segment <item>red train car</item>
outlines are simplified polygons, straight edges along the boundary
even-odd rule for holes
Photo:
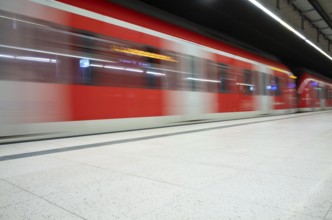
[[[304,112],[322,110],[328,110],[332,109],[332,80],[329,79],[311,71],[306,70],[302,69],[300,72],[300,76],[298,80],[298,86],[297,90],[298,100],[298,108],[299,112]]]
[[[0,102],[3,106],[0,115],[0,123],[4,125],[0,130],[1,141],[63,136],[117,131],[174,125],[197,122],[253,117],[269,114],[283,114],[296,112],[296,93],[294,77],[288,68],[279,62],[195,33],[122,7],[105,0],[70,1],[66,0],[54,1],[46,0],[20,1],[11,2],[0,2],[0,24],[2,32],[0,39]]]

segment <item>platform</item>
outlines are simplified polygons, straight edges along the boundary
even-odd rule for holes
[[[150,220],[165,219],[169,220],[198,219],[241,219],[270,220],[274,219],[309,220],[332,220],[332,111],[257,118],[134,131],[0,145],[0,219],[8,220],[15,219],[129,219]]]

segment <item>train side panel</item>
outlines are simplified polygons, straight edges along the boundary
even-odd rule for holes
[[[252,117],[260,115],[264,112],[269,114],[286,113],[281,111],[290,108],[285,90],[287,68],[277,62],[266,59],[234,47],[207,38],[171,25],[140,15],[117,6],[119,10],[105,10],[111,3],[104,1],[97,1],[91,8],[93,12],[80,9],[54,1],[34,0],[32,4],[40,6],[42,12],[28,10],[20,11],[21,15],[4,12],[2,25],[5,32],[1,37],[2,51],[0,55],[1,69],[1,82],[12,84],[11,88],[18,94],[13,96],[13,109],[2,114],[1,118],[13,125],[13,129],[4,128],[1,132],[0,136],[32,135],[41,133],[50,133],[49,137],[96,133],[165,126],[206,121]],[[263,66],[268,72],[266,79],[280,78],[280,89],[284,92],[274,96],[269,93],[268,102],[264,102],[260,89],[269,90],[274,88],[270,81],[263,84],[256,66]],[[13,116],[6,117],[9,111],[15,112],[15,108],[22,108],[23,102],[30,110],[21,114],[15,121]],[[86,8],[93,1],[75,1],[74,5]],[[284,69],[283,73],[270,71],[272,67]],[[56,16],[49,16],[44,21],[45,11]],[[132,16],[124,16],[120,11],[125,11]],[[12,92],[3,88],[2,93]],[[21,17],[20,21],[11,17]],[[11,130],[21,131],[13,134]],[[8,99],[2,97],[3,103]],[[160,31],[164,28],[166,33]],[[26,86],[30,88],[23,91]],[[63,15],[59,20],[58,15]],[[269,109],[265,112],[262,109]]]

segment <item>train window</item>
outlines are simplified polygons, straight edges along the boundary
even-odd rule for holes
[[[220,82],[218,79],[218,65],[213,61],[209,60],[205,60],[206,72],[207,83],[206,84],[206,90],[207,92],[211,92],[215,93],[218,92],[220,84]]]
[[[219,69],[220,88],[219,91],[222,93],[229,93],[231,90],[231,84],[232,80],[230,74],[230,70],[229,66],[224,64],[220,64],[218,69]]]
[[[68,28],[50,23],[44,22],[39,25],[40,21],[20,22],[13,28],[13,20],[9,19],[0,18],[0,27],[5,34],[1,34],[0,39],[0,44],[5,45],[12,45],[19,49],[6,49],[2,48],[0,59],[1,78],[5,78],[9,80],[18,80],[59,83],[71,83],[110,86],[135,87],[157,89],[162,88],[163,84],[162,82],[166,75],[167,70],[172,68],[167,67],[176,61],[172,57],[162,54],[160,50],[150,47],[120,40],[90,32]],[[6,17],[15,17],[15,15],[9,15]],[[29,17],[22,20],[29,20]]]
[[[180,74],[176,71],[171,69],[167,69],[165,72],[160,74],[165,74],[164,78],[163,87],[164,89],[171,90],[181,90],[182,88],[180,77],[182,75]],[[158,69],[157,71],[159,71],[159,72],[156,73],[159,74],[160,72]],[[155,71],[154,69],[153,71]]]
[[[107,83],[110,85],[129,87],[136,87],[154,89],[179,89],[177,77],[178,73],[176,70],[177,68],[177,63],[175,59],[178,59],[174,53],[162,51],[159,49],[149,46],[140,45],[122,42],[122,45],[118,46],[115,42],[111,47],[113,49],[112,53],[108,53],[111,58],[112,62],[105,64],[99,64],[93,65],[100,71],[106,72],[98,67],[108,68],[109,74],[99,73],[93,73],[93,78],[103,77],[98,83]],[[118,79],[113,79],[105,80],[105,77],[112,77],[111,73],[116,75],[113,76]],[[92,83],[96,83],[95,79]],[[126,84],[127,81],[130,84]]]
[[[54,80],[56,71],[56,55],[39,52],[34,49],[43,43],[43,41],[39,41],[40,38],[44,38],[49,39],[49,35],[45,27],[40,25],[39,28],[36,24],[25,22],[19,22],[19,20],[15,20],[9,19],[15,16],[9,13],[4,16],[0,17],[0,28],[2,32],[0,39],[1,48],[0,57],[0,78],[7,80],[32,81],[41,82],[49,82]],[[3,45],[11,45],[8,47]],[[5,13],[1,11],[1,14]]]
[[[253,94],[258,95],[260,94],[259,87],[260,86],[259,79],[259,75],[257,71],[253,71],[252,74],[252,84],[253,84],[251,89],[253,92]]]
[[[150,57],[146,57],[145,60],[147,62],[147,66],[149,67],[145,68],[146,84],[147,88],[155,89],[159,88],[159,90],[162,86],[162,79],[164,75],[165,74],[155,71],[153,71],[154,69],[159,67],[161,63],[161,60],[153,57],[152,56]],[[157,49],[147,45],[145,51],[149,53],[150,54],[160,54],[160,50]]]
[[[94,53],[89,56],[99,56],[90,66],[92,68],[91,77],[91,84],[110,86],[131,87],[155,89],[162,89],[164,80],[167,76],[168,65],[173,62],[175,62],[173,58],[167,55],[161,54],[160,50],[152,47],[125,42],[117,42],[113,38],[112,45],[107,45],[95,47]],[[99,61],[100,55],[108,57],[109,62]],[[99,49],[105,47],[111,48],[105,53]],[[87,71],[89,68],[84,67]]]
[[[275,80],[275,91],[274,91],[276,96],[280,96],[281,94],[281,79],[279,77],[275,77],[274,82]]]
[[[269,84],[270,80],[270,75],[266,73],[262,73],[258,74],[261,75],[261,83],[258,84],[260,85],[258,89],[259,91],[257,92],[261,95],[265,95],[264,96],[270,95],[270,93],[268,93]]]
[[[108,65],[103,68],[94,67],[95,71],[92,78],[92,84],[97,85],[111,86],[122,87],[131,87],[140,88],[145,87],[145,82],[144,71],[141,69],[136,68],[127,66],[126,67],[120,66],[116,66]]]
[[[318,86],[316,88],[315,86],[316,94],[317,99],[321,99],[322,97],[322,88]]]
[[[332,99],[332,88],[329,88],[328,91],[328,98],[331,99]]]
[[[190,56],[188,61],[189,69],[188,67],[189,73],[189,77],[187,77],[188,83],[188,89],[192,91],[196,91],[199,83],[196,71],[195,64],[195,58],[192,56]]]
[[[2,49],[0,57],[0,78],[7,80],[27,81],[44,82],[51,82],[55,80],[56,74],[56,57],[52,55],[47,55],[36,52],[30,52],[22,51],[15,49]]]
[[[204,68],[204,60],[197,57],[185,55],[182,54],[181,60],[182,64],[180,68],[181,68],[182,71],[181,75],[183,76],[184,84],[184,89],[191,91],[202,91],[206,83],[206,79],[203,78],[202,73],[202,72]]]
[[[264,95],[264,96],[268,95],[267,90],[267,86],[269,82],[269,75],[265,73],[261,72],[254,72],[253,76],[252,74],[253,80],[253,91],[255,95]]]
[[[246,94],[247,95],[252,95],[253,93],[253,89],[252,72],[249,70],[245,69],[243,72],[243,83],[238,84],[240,85],[242,89],[241,88],[242,93]]]
[[[179,67],[182,63],[180,62],[182,58],[178,53],[167,51],[165,51],[165,55],[173,58],[178,61],[176,62],[162,62],[165,63],[160,68],[156,68],[151,71],[158,73],[156,74],[162,74],[159,76],[163,76],[163,88],[169,90],[181,90],[183,87],[182,82],[183,84],[182,76],[183,78],[183,72],[182,74],[180,70],[179,72]]]
[[[273,96],[280,96],[281,94],[281,82],[280,78],[275,76],[275,78],[274,76],[270,82],[270,83],[267,87],[267,89],[271,92],[269,93]]]
[[[326,99],[327,97],[327,91],[326,87],[322,87],[322,99]]]
[[[332,101],[332,88],[330,88],[329,93],[329,97]]]

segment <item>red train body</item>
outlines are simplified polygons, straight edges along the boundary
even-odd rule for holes
[[[298,93],[298,111],[303,112],[319,110],[327,110],[332,109],[332,80],[327,79],[324,77],[303,70],[299,77],[298,82],[297,95]]]
[[[122,7],[103,0],[68,1],[33,0],[21,2],[20,10],[17,9],[17,3],[0,3],[1,8],[0,25],[3,33],[0,38],[0,103],[4,106],[0,114],[0,123],[3,125],[0,130],[1,142],[17,140],[87,134],[166,126],[197,122],[252,117],[269,114],[282,114],[297,112],[297,104],[295,78],[288,68],[281,63],[230,45],[206,37]],[[302,97],[308,95],[307,86],[300,94],[300,109],[304,109],[308,103]],[[331,106],[331,97],[330,92],[325,97],[324,109]],[[331,91],[331,87],[326,85],[322,90]],[[315,103],[313,107],[317,107],[317,101],[311,101]]]

